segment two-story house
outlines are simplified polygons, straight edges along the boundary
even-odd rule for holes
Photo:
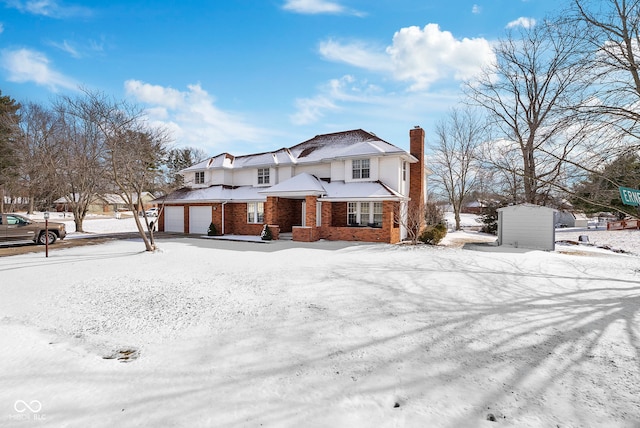
[[[292,239],[298,241],[315,241],[321,239],[395,243],[406,237],[402,217],[412,205],[425,203],[426,179],[424,160],[424,130],[418,126],[410,130],[410,152],[401,149],[364,130],[356,130],[320,135],[289,148],[283,148],[273,152],[236,156],[225,153],[210,158],[182,171],[186,186],[168,195],[163,201],[164,208],[158,221],[159,231],[205,234],[213,222],[219,234],[260,235],[264,224],[268,224],[276,238],[281,234],[292,233]]]

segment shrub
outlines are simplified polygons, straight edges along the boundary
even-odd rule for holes
[[[424,243],[432,245],[438,245],[447,234],[447,227],[441,223],[434,226],[429,226],[424,229],[419,236],[418,240]]]
[[[273,239],[271,230],[270,229],[267,224],[265,224],[261,233],[261,239],[269,241]]]
[[[209,227],[208,230],[207,235],[210,236],[214,236],[218,235],[217,229],[214,223],[212,222]]]

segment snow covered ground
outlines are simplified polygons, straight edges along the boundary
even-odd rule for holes
[[[0,258],[0,426],[85,427],[141,426],[218,427],[256,426],[319,427],[640,427],[640,259],[640,231],[565,230],[557,233],[557,239],[575,240],[584,233],[593,241],[624,249],[633,254],[619,254],[589,246],[562,245],[554,252],[515,250],[474,251],[460,247],[462,242],[496,239],[468,231],[449,234],[444,246],[358,245],[340,249],[297,247],[292,243],[255,244],[223,243],[189,238],[160,241],[161,251],[147,254],[139,239],[51,251],[48,260],[40,253]],[[88,219],[84,229],[96,233],[126,229],[132,220]]]

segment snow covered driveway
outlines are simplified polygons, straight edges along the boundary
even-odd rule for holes
[[[133,426],[450,427],[468,426],[561,427],[635,427],[640,425],[640,268],[639,258],[625,255],[581,256],[542,252],[506,253],[443,248],[378,245],[355,246],[335,251],[301,248],[270,252],[209,249],[169,240],[161,243],[162,252],[144,254],[141,242],[129,241],[57,251],[45,260],[40,253],[1,258],[0,309],[0,425],[91,427]]]

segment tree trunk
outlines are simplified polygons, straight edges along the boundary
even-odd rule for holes
[[[75,214],[74,215],[74,220],[76,232],[80,232],[82,233],[84,232],[83,227],[83,219],[79,216]]]
[[[139,233],[142,238],[145,245],[145,250],[151,252],[156,250],[156,246],[152,239],[149,238],[143,228],[140,218],[135,211],[135,209],[132,209],[132,212],[134,212],[134,219]],[[129,208],[134,208],[132,203]]]
[[[30,194],[29,199],[27,211],[27,214],[32,214],[34,210],[34,196],[33,198]]]

